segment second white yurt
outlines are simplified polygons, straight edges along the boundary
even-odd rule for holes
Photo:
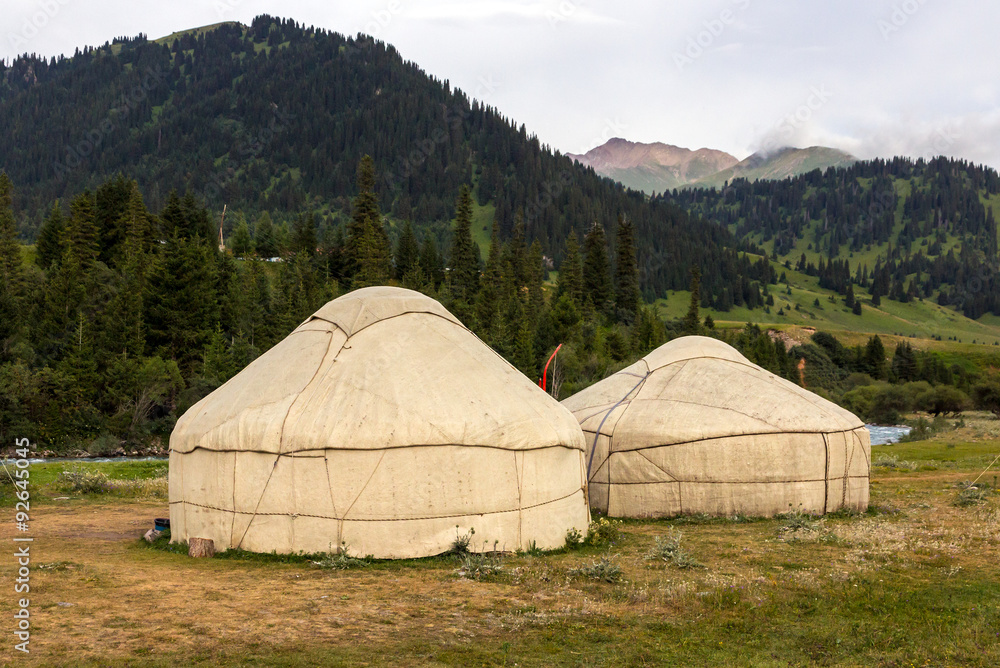
[[[865,510],[869,499],[870,437],[861,420],[846,410],[752,363],[730,346],[713,338],[689,336],[666,343],[643,359],[563,401],[581,423],[586,437],[590,502],[593,507],[614,517],[658,517],[700,513],[768,516],[792,510],[820,514],[845,508]]]

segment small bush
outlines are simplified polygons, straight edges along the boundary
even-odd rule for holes
[[[114,455],[122,446],[121,440],[109,434],[102,434],[86,446],[87,451],[92,455],[100,457],[109,457]]]
[[[526,552],[529,556],[533,556],[536,557],[541,556],[545,553],[537,544],[535,540],[532,540],[530,543]]]
[[[584,577],[588,579],[610,583],[615,583],[621,580],[623,576],[623,570],[607,556],[603,556],[587,565],[569,571],[569,575],[575,577]]]
[[[129,479],[112,479],[103,471],[76,466],[65,470],[59,473],[56,479],[56,486],[66,492],[86,494],[105,494],[129,498],[162,499],[168,498],[168,482],[166,476],[151,478]]]
[[[488,581],[497,579],[504,573],[504,568],[501,557],[497,554],[483,554],[467,553],[462,558],[462,562],[458,572],[461,576],[478,581]]]
[[[970,481],[964,481],[957,484],[959,491],[953,505],[961,507],[983,504],[994,491],[988,483],[981,481],[974,484]]]
[[[590,523],[586,541],[588,545],[597,546],[612,545],[621,538],[621,533],[620,528],[621,524],[621,520],[614,520],[602,517]]]
[[[899,459],[897,455],[883,455],[873,459],[872,464],[873,467],[880,467],[893,470],[899,470],[914,471],[918,468],[918,464],[914,462]]]
[[[312,562],[317,567],[335,570],[345,570],[370,566],[370,559],[367,558],[363,559],[350,556],[347,543],[342,543],[339,551],[335,553],[332,551],[323,555],[320,559]]]
[[[700,563],[691,555],[680,547],[682,532],[672,528],[666,536],[657,536],[654,541],[654,545],[644,557],[648,560],[661,561],[681,569],[702,567]]]
[[[460,556],[465,555],[470,553],[469,547],[472,537],[475,533],[474,528],[470,528],[468,532],[464,534],[458,534],[458,527],[456,524],[456,537],[452,544],[450,552],[452,554]]]
[[[816,537],[820,527],[820,523],[814,516],[804,513],[797,509],[776,516],[783,521],[777,530],[781,539],[788,541],[796,541]]]
[[[573,549],[581,546],[584,542],[584,538],[580,530],[574,527],[567,531],[565,539],[565,544],[567,549]]]
[[[107,493],[111,491],[111,481],[103,471],[86,469],[78,466],[59,473],[56,479],[57,486],[67,492],[82,493]]]

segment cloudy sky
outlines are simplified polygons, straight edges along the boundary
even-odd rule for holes
[[[165,3],[144,0],[2,0],[0,19],[0,57],[8,59],[24,51],[48,55],[73,52],[75,47],[142,32],[154,39],[177,30],[229,20],[249,23],[257,14],[268,13],[348,34],[364,32],[395,45],[406,59],[492,105],[561,151],[582,152],[613,136],[725,150],[741,158],[763,147],[824,145],[842,148],[860,157],[953,155],[1000,168],[1000,51],[996,44],[1000,5],[969,0],[847,0],[820,2],[785,0],[542,0],[387,0],[343,2],[316,0],[174,0]]]

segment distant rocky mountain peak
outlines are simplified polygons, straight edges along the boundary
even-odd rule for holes
[[[822,147],[797,148],[785,147],[755,153],[741,161],[732,155],[722,151],[706,148],[694,150],[660,142],[648,143],[635,142],[616,137],[582,154],[566,154],[572,159],[592,168],[600,174],[618,181],[628,187],[650,194],[687,186],[700,187],[718,187],[735,178],[760,179],[780,179],[817,169],[847,165],[857,161],[855,157],[837,149]]]

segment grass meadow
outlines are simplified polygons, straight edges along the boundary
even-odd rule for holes
[[[970,493],[968,485],[1000,451],[1000,422],[988,415],[969,415],[961,428],[938,434],[932,440],[874,447],[870,510],[865,513],[811,517],[793,513],[773,519],[689,517],[657,520],[598,521],[598,539],[556,552],[477,556],[455,554],[410,561],[343,560],[322,555],[279,556],[232,552],[196,561],[175,545],[146,545],[140,538],[155,517],[167,515],[165,462],[85,464],[49,463],[31,466],[31,593],[32,653],[15,657],[11,637],[0,650],[4,665],[73,666],[675,666],[994,666],[1000,664],[1000,495],[993,494],[993,468]],[[0,616],[9,620],[14,609],[14,558],[0,557],[5,596],[0,597]],[[9,545],[15,533],[12,512],[4,512],[0,538]],[[3,507],[13,511],[11,486],[4,484]]]

